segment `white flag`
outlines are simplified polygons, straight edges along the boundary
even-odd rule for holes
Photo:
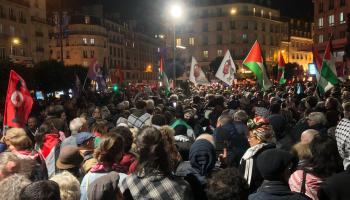
[[[232,85],[234,80],[234,73],[236,72],[236,68],[230,53],[228,49],[217,72],[215,76],[224,82],[229,85]]]
[[[202,85],[206,85],[210,83],[209,82],[206,77],[203,71],[199,65],[194,57],[192,57],[192,61],[191,66],[189,80],[196,85],[198,84]]]

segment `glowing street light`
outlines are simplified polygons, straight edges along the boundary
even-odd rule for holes
[[[172,5],[170,9],[170,13],[173,19],[177,19],[181,17],[183,13],[182,7],[178,4],[174,4],[176,5]]]
[[[230,11],[231,16],[232,15],[236,15],[237,11],[237,9],[236,8],[232,8]]]
[[[173,29],[174,39],[173,56],[173,79],[174,87],[175,89],[176,81],[176,69],[175,67],[176,61],[175,57],[176,59],[176,20],[177,20],[183,16],[183,7],[179,4],[174,4],[170,6],[170,11],[169,9],[170,14],[173,19]]]
[[[13,49],[14,51],[13,46],[21,45],[20,44],[21,42],[19,38],[14,38],[11,40],[10,49],[10,54],[12,57],[13,53]]]

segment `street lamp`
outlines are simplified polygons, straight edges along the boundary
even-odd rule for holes
[[[10,54],[12,57],[13,53],[13,46],[19,45],[20,43],[20,39],[18,38],[14,38],[11,40],[10,49]]]
[[[176,20],[177,20],[183,15],[183,11],[181,6],[179,4],[175,4],[170,7],[170,14],[173,19],[173,30],[174,38],[173,55],[173,84],[175,89],[176,83],[176,66],[175,68],[176,60]]]

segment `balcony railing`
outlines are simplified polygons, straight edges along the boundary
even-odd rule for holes
[[[39,22],[40,23],[47,24],[47,23],[46,19],[36,16],[31,16],[31,21]]]
[[[8,0],[12,3],[13,3],[21,5],[26,7],[30,7],[30,2],[27,0]]]
[[[107,33],[103,33],[94,31],[82,31],[79,30],[75,31],[70,31],[70,35],[95,35],[99,36],[108,37]]]

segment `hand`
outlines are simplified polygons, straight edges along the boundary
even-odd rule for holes
[[[228,157],[227,148],[224,148],[223,150],[223,154],[220,154],[218,160],[219,158],[219,160],[221,164],[220,168],[221,167],[222,168],[226,168],[228,163],[227,164],[228,160],[227,161]]]

